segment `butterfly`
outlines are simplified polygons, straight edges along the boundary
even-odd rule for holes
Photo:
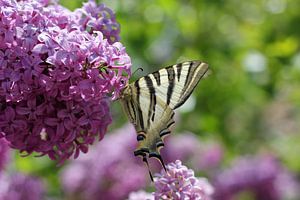
[[[170,128],[174,123],[174,110],[182,105],[189,97],[200,80],[208,70],[208,64],[198,61],[188,61],[163,68],[157,71],[140,78],[134,82],[125,86],[120,95],[120,101],[124,111],[128,117],[130,122],[134,125],[137,135],[138,146],[134,153],[135,156],[141,156],[143,160],[149,168],[147,159],[153,157],[158,159],[166,171],[166,168],[160,153],[160,149],[164,146],[163,138],[171,133]],[[152,174],[149,169],[151,180],[153,180]]]

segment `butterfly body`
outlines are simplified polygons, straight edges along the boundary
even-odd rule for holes
[[[156,96],[156,103],[161,106],[159,107],[160,111],[160,115],[155,118],[155,110],[149,111],[147,115],[143,113],[142,110],[147,107],[151,107],[153,108],[157,106],[141,102],[140,104],[139,101],[138,93],[135,85],[127,85],[123,92],[123,96],[121,101],[123,108],[129,119],[129,120],[134,126],[137,133],[137,139],[139,143],[135,154],[140,155],[142,152],[147,153],[152,153],[151,155],[155,153],[159,154],[159,150],[163,145],[162,137],[156,133],[160,133],[163,129],[167,129],[170,127],[165,127],[166,124],[173,124],[172,115],[173,117],[174,112],[169,106],[165,105],[163,101]],[[142,92],[143,98],[151,98],[151,94],[143,93]]]
[[[160,150],[164,145],[163,138],[171,132],[170,128],[174,123],[173,117],[174,115],[174,110],[182,105],[189,97],[199,81],[208,70],[208,65],[199,61],[189,61],[170,66],[145,76],[132,83],[127,85],[121,93],[120,100],[123,108],[130,121],[135,127],[137,134],[138,146],[134,153],[137,156],[142,156],[143,160],[147,162],[147,157],[156,157],[164,166],[163,161],[160,155]]]

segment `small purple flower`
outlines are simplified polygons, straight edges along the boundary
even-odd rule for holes
[[[210,199],[210,195],[213,193],[213,189],[211,185],[206,180],[202,178],[200,179],[194,176],[194,171],[190,169],[183,165],[182,165],[181,161],[177,160],[176,159],[175,163],[171,163],[167,165],[167,172],[162,170],[160,174],[157,174],[154,181],[156,190],[154,194],[156,200],[163,199],[186,200],[205,200]]]
[[[83,29],[89,32],[89,33],[93,33],[93,31],[99,31],[103,33],[103,34],[108,40],[110,44],[119,41],[120,26],[118,22],[117,22],[114,14],[112,10],[104,5],[104,4],[97,5],[94,1],[90,1],[86,3],[84,3],[83,8],[79,9],[76,10],[77,14],[78,15],[80,19],[79,24],[81,24]]]
[[[0,138],[0,175],[1,173],[1,172],[4,168],[7,163],[9,155],[9,148],[8,143],[4,138]]]
[[[65,168],[62,174],[62,184],[67,196],[71,199],[97,199],[124,200],[131,191],[135,191],[145,187],[148,179],[147,172],[145,166],[140,163],[138,159],[134,157],[132,153],[136,144],[135,135],[135,129],[130,125],[128,125],[119,130],[106,136],[101,143],[97,144],[88,154],[84,155],[73,161]]]
[[[129,195],[128,200],[154,200],[154,195],[150,193],[148,193],[142,190],[135,192],[131,192]]]
[[[130,75],[131,61],[122,44],[118,42],[114,43],[119,37],[119,26],[112,11],[104,5],[97,6],[93,1],[86,3],[82,9],[72,12],[50,0],[41,0],[39,1],[0,1],[0,136],[9,141],[11,147],[27,153],[37,152],[41,155],[48,155],[50,158],[61,162],[73,155],[77,157],[80,152],[87,153],[89,145],[93,143],[96,138],[102,139],[108,126],[112,121],[109,109],[110,102],[118,97],[120,92],[127,82]]]
[[[44,188],[42,183],[39,179],[21,174],[17,173],[9,176],[3,173],[1,177],[0,175],[0,199],[7,200],[28,200],[26,199],[34,200],[38,200],[43,199],[44,195]]]
[[[286,199],[287,195],[294,196],[287,199],[299,199],[299,191],[297,195],[293,189],[294,188],[299,188],[299,185],[294,181],[292,175],[286,171],[274,157],[270,156],[261,156],[259,157],[246,157],[238,159],[234,162],[232,167],[218,174],[214,183],[215,191],[214,199],[227,200],[232,200],[234,199],[244,192],[246,192],[255,199],[262,199],[275,200]]]

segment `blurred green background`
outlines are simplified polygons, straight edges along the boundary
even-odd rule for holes
[[[299,134],[300,108],[300,17],[299,0],[259,0],[247,1],[229,0],[225,1],[195,0],[176,1],[170,0],[128,0],[116,1],[106,0],[101,2],[113,9],[121,26],[121,42],[125,47],[132,60],[133,65],[132,72],[141,66],[145,71],[135,73],[132,80],[163,67],[187,60],[200,60],[209,64],[210,68],[209,76],[202,80],[185,108],[181,109],[175,132],[180,132],[187,130],[196,134],[204,141],[216,141],[222,144],[224,152],[224,161],[221,165],[225,166],[238,156],[268,152],[273,154],[292,172],[298,176],[300,175],[300,138]],[[12,165],[19,170],[42,176],[49,184],[49,193],[55,196],[60,196],[58,175],[60,168],[55,167],[55,163],[46,158],[21,157],[17,155],[16,162]],[[128,120],[122,113],[119,103],[115,102],[112,106],[113,117],[114,121],[110,129],[118,128]],[[76,1],[60,0],[61,4],[72,10],[81,6],[82,1]]]

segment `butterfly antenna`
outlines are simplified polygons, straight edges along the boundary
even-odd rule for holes
[[[154,182],[154,180],[151,172],[149,166],[146,156],[143,156],[143,161],[147,166],[150,177],[152,182]]]
[[[144,70],[140,67],[134,71],[131,76],[133,76],[136,72],[141,71],[142,71]]]

